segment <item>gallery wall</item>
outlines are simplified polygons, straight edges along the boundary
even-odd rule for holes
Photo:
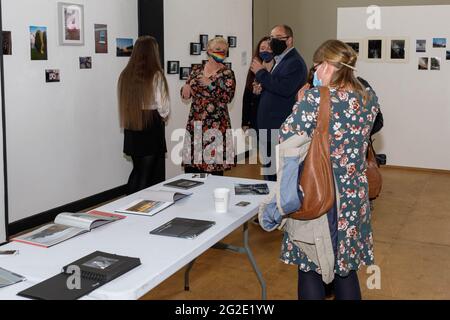
[[[229,105],[232,127],[236,129],[241,127],[243,90],[252,54],[252,0],[229,0],[225,1],[217,0],[164,0],[165,26],[165,65],[169,61],[180,61],[180,67],[190,67],[192,63],[199,63],[207,59],[205,51],[201,56],[190,56],[190,42],[199,42],[199,34],[208,34],[210,39],[216,35],[231,36],[237,36],[237,48],[230,48],[230,56],[226,61],[232,63],[232,68],[235,73],[237,81],[236,94],[233,102]],[[172,161],[171,152],[179,154],[180,141],[171,141],[172,133],[178,129],[185,129],[190,106],[182,102],[180,96],[180,89],[186,82],[179,80],[179,75],[167,75],[170,88],[172,107],[172,112],[166,132],[169,152],[167,162],[167,178],[173,177],[181,173],[182,169],[179,164]]]
[[[450,94],[448,87],[450,76],[450,60],[446,60],[446,52],[450,50],[450,35],[448,18],[450,14],[450,6],[410,6],[406,7],[381,7],[381,29],[369,30],[367,26],[367,17],[366,8],[342,8],[338,10],[338,39],[364,40],[368,38],[383,39],[388,43],[393,39],[405,39],[410,41],[406,48],[410,50],[406,55],[407,61],[394,62],[368,62],[366,49],[362,53],[363,57],[358,64],[358,73],[368,80],[377,91],[385,120],[385,127],[376,139],[376,150],[387,155],[389,165],[435,169],[450,170],[450,153],[447,148],[450,144]],[[419,70],[419,61],[423,57],[441,59],[440,70],[431,70],[430,61],[427,70]],[[447,42],[446,48],[433,48],[433,38],[445,38]],[[416,40],[427,40],[426,52],[416,53]],[[385,54],[389,58],[390,50],[386,50]]]
[[[14,222],[38,213],[112,189],[125,184],[131,168],[130,162],[122,155],[123,136],[119,128],[116,92],[116,85],[119,74],[129,59],[125,57],[116,57],[116,38],[137,38],[137,0],[75,0],[71,2],[84,5],[85,44],[81,46],[59,46],[57,0],[2,0],[3,30],[11,31],[13,40],[13,54],[5,57],[6,132],[7,136],[9,209],[9,221]],[[47,26],[48,60],[34,61],[30,60],[30,26]],[[108,54],[95,54],[94,24],[106,24],[108,32]],[[59,69],[61,81],[56,83],[45,83],[45,69]],[[80,70],[79,57],[92,56],[92,69]]]

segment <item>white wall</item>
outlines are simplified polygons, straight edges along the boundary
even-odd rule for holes
[[[5,57],[6,103],[10,223],[30,216],[125,184],[131,167],[122,155],[123,137],[119,128],[116,93],[117,78],[129,58],[116,58],[115,41],[117,37],[137,38],[137,0],[76,0],[68,2],[84,4],[85,16],[85,46],[58,46],[58,33],[57,0],[3,0],[3,29],[12,31],[13,55]],[[48,27],[48,61],[30,61],[29,29],[31,25]],[[96,23],[108,25],[109,54],[95,54],[94,41],[94,27]],[[45,83],[45,69],[61,69],[61,83]],[[79,56],[93,56],[93,70],[79,70]]]
[[[405,64],[393,63],[369,63],[361,60],[358,65],[359,74],[370,82],[378,93],[385,120],[385,127],[382,132],[377,138],[377,151],[387,154],[389,165],[450,170],[450,152],[448,148],[450,144],[450,61],[445,61],[445,49],[432,49],[432,37],[446,37],[449,42],[446,50],[450,50],[450,35],[449,26],[450,6],[424,6],[408,7],[382,7],[381,15],[382,29],[370,31],[366,26],[367,15],[366,8],[339,8],[338,13],[338,31],[337,38],[342,39],[363,39],[370,36],[396,37],[405,36],[410,37],[410,50],[409,63]],[[418,57],[428,57],[438,57],[442,59],[441,71],[418,71]],[[427,53],[416,53],[415,49],[416,39],[427,39]]]
[[[207,58],[205,53],[201,56],[190,56],[189,47],[190,42],[199,42],[199,34],[208,34],[210,39],[218,34],[229,36],[237,36],[238,48],[230,48],[230,56],[227,61],[232,62],[237,81],[237,88],[234,100],[229,106],[233,129],[237,129],[241,127],[242,104],[243,91],[252,53],[252,0],[229,0],[225,1],[219,0],[164,0],[165,20],[165,52],[166,66],[168,60],[180,60],[180,66],[190,67],[192,63],[200,63]],[[179,93],[185,81],[180,81],[178,75],[167,75],[171,92],[172,108],[172,113],[166,133],[168,145],[167,178],[172,177],[182,172],[181,166],[171,161],[171,151],[179,142],[170,142],[172,133],[176,129],[185,129],[190,106],[182,103]]]

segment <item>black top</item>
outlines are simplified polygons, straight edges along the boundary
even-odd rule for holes
[[[151,126],[143,131],[136,131],[125,129],[124,132],[124,147],[123,152],[129,156],[140,157],[158,155],[164,155],[167,151],[165,136],[165,124],[162,118],[159,114],[157,110],[153,110],[149,111],[143,111],[144,116],[149,116],[153,118]]]
[[[245,90],[243,100],[242,126],[242,127],[247,126],[253,129],[257,130],[257,113],[260,97],[260,95],[255,95],[252,90],[246,87]]]

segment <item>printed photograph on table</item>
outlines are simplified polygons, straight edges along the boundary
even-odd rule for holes
[[[81,57],[79,58],[80,64],[80,69],[92,69],[92,57]]]
[[[31,56],[31,60],[48,60],[47,41],[47,27],[30,26],[30,38]]]
[[[3,51],[3,55],[12,55],[12,39],[11,32],[9,31],[3,31],[2,33],[3,41],[2,45]]]
[[[180,70],[180,80],[187,80],[189,77],[191,70],[191,68],[189,67],[181,67]]]
[[[237,37],[235,36],[229,36],[228,39],[228,43],[230,48],[236,48],[237,46]]]
[[[201,55],[202,50],[201,49],[201,43],[190,43],[190,54],[193,55]]]
[[[133,39],[129,38],[117,38],[116,43],[117,43],[116,48],[117,46],[116,52],[117,50],[117,57],[129,57],[133,54],[132,53],[134,46],[134,44]]]
[[[207,47],[209,39],[209,36],[205,34],[201,34],[200,37],[201,51],[207,51]]]
[[[421,57],[420,59],[419,57],[418,64],[418,70],[428,70],[429,64],[429,58],[425,57]]]
[[[95,53],[98,54],[104,54],[108,53],[108,38],[107,25],[103,24],[95,24],[94,26],[95,38]]]
[[[447,46],[447,39],[445,38],[433,38],[433,48],[446,48]]]
[[[366,51],[367,55],[366,57],[368,62],[380,62],[384,61],[384,43],[385,43],[384,39],[378,38],[380,39],[368,39],[366,45],[367,49]]]
[[[390,62],[396,62],[405,63],[409,61],[409,40],[406,38],[390,38],[388,44],[389,46],[388,51],[389,55],[387,60]]]
[[[441,69],[441,58],[437,57],[432,57],[430,63],[430,70],[436,71],[440,71]]]
[[[180,64],[180,62],[178,61],[168,61],[167,64],[167,73],[170,74],[179,74]]]
[[[425,40],[416,40],[416,52],[419,53],[425,53],[426,51],[426,47],[427,41]]]
[[[45,71],[46,81],[47,83],[58,82],[60,82],[60,71],[57,69],[48,69]]]
[[[59,29],[59,35],[60,45],[84,45],[84,6],[79,4],[65,3],[58,3]]]

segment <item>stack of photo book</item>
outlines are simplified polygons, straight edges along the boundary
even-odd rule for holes
[[[268,195],[270,192],[269,188],[267,184],[238,184],[236,185],[235,186],[235,193],[237,196],[248,195]]]
[[[92,211],[87,213],[73,213],[65,212],[58,215],[55,219],[53,223],[46,225],[33,231],[12,239],[12,241],[48,248],[84,233],[90,232],[91,230],[112,222],[124,219],[126,216],[96,211]]]

